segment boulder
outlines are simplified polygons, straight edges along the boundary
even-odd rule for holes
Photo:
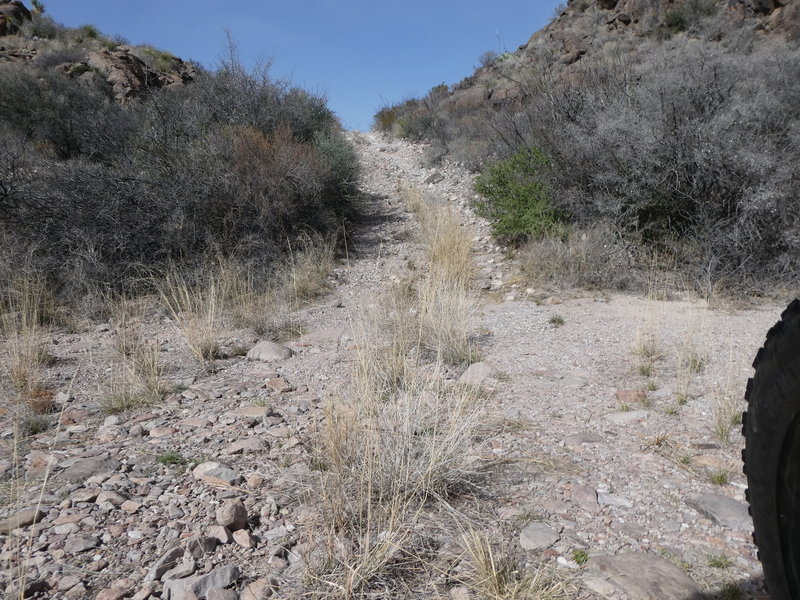
[[[247,354],[247,359],[249,360],[266,362],[273,361],[286,360],[292,356],[292,350],[285,346],[266,340],[262,340],[255,345]]]

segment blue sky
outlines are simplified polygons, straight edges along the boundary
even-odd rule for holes
[[[272,75],[326,96],[346,128],[369,130],[374,113],[384,104],[393,104],[408,97],[421,95],[437,83],[454,83],[471,74],[482,52],[514,50],[551,19],[558,0],[507,0],[471,2],[462,0],[405,0],[401,3],[360,0],[237,0],[233,2],[198,0],[141,0],[133,3],[119,0],[44,0],[46,12],[63,25],[74,26],[91,23],[108,36],[122,36],[134,44],[147,43],[213,69],[225,51],[226,30],[231,33],[243,63],[249,66],[260,60],[272,60]]]

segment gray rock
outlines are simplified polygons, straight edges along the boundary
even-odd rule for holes
[[[197,569],[196,561],[190,557],[189,558],[178,564],[174,567],[163,574],[162,581],[167,581],[177,579],[184,579],[194,574]]]
[[[597,512],[599,508],[596,490],[589,486],[573,485],[572,490],[572,497],[581,508],[592,514]]]
[[[60,473],[59,476],[73,483],[79,483],[95,475],[110,473],[117,470],[120,464],[117,460],[107,456],[98,456],[80,460]]]
[[[621,507],[629,508],[633,507],[633,502],[627,498],[622,496],[613,494],[600,492],[597,496],[598,502],[603,505]]]
[[[534,551],[547,549],[558,541],[560,536],[556,531],[544,523],[540,522],[533,522],[525,527],[520,534],[520,544],[524,550]]]
[[[292,356],[292,350],[285,346],[266,340],[262,340],[255,345],[247,354],[247,359],[249,360],[266,362],[286,360]]]
[[[209,461],[198,465],[193,471],[193,476],[197,479],[213,485],[234,485],[240,480],[240,476],[233,469],[226,465],[218,462]]]
[[[202,558],[207,554],[212,553],[216,548],[219,542],[218,538],[199,535],[195,535],[187,541],[187,550],[194,558],[198,560]]]
[[[703,597],[700,587],[674,564],[660,557],[643,553],[629,553],[612,556],[601,555],[591,557],[587,564],[587,569],[605,576],[605,580],[616,587],[631,600],[650,600],[655,597],[661,600],[686,600]]]
[[[479,385],[489,378],[493,377],[498,371],[491,365],[485,362],[477,362],[470,365],[459,378],[458,382],[468,385]]]
[[[216,525],[209,527],[208,532],[209,536],[216,540],[220,544],[227,544],[232,542],[233,540],[231,532],[225,527]]]
[[[215,569],[207,574],[183,579],[175,579],[165,582],[162,597],[166,600],[196,600],[200,598],[207,598],[210,590],[215,589],[223,589],[233,584],[239,576],[240,572],[239,568],[235,566],[228,566]]]
[[[727,496],[711,493],[687,499],[688,504],[702,514],[728,528],[748,531],[752,529],[752,521],[745,504]]]
[[[437,171],[435,171],[424,180],[424,184],[436,184],[444,180],[445,176],[441,173]]]
[[[265,578],[260,578],[253,581],[246,586],[241,595],[241,600],[265,600],[274,594],[269,581]]]
[[[72,536],[65,541],[64,548],[65,551],[70,554],[75,554],[89,550],[95,547],[99,544],[98,538],[94,536],[81,535],[77,536]]]
[[[21,510],[10,516],[5,520],[0,522],[0,534],[6,534],[13,530],[27,526],[38,522],[46,516],[47,512],[40,507]]]
[[[229,500],[217,509],[215,515],[217,524],[221,526],[226,527],[233,532],[247,527],[248,517],[247,510],[239,499],[236,500]]]
[[[236,591],[216,588],[209,590],[207,596],[207,600],[237,600],[238,598]]]
[[[184,550],[178,546],[169,550],[159,558],[153,566],[149,569],[144,581],[155,581],[160,580],[165,573],[176,566],[178,561],[184,556]]]
[[[95,500],[95,504],[100,505],[105,504],[103,503],[108,502],[115,507],[121,506],[127,499],[127,498],[115,492],[111,491],[101,491]]]

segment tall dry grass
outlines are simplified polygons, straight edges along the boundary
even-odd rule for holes
[[[418,537],[416,526],[426,505],[477,488],[482,461],[473,445],[483,420],[483,400],[472,391],[446,385],[438,376],[414,375],[403,390],[390,397],[351,395],[348,399],[330,403],[326,410],[325,426],[318,442],[316,462],[322,470],[318,492],[323,500],[326,530],[350,541],[346,553],[331,551],[328,572],[320,578],[333,582],[341,597],[350,598],[369,587],[377,578],[389,576],[399,557],[413,558]]]

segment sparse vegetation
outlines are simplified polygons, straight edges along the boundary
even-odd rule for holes
[[[463,537],[463,543],[474,569],[469,585],[476,593],[489,600],[522,600],[534,598],[538,600],[570,600],[578,590],[575,584],[563,575],[544,564],[531,573],[527,573],[514,556],[503,550],[498,548],[485,536],[471,529]]]
[[[181,465],[185,464],[189,461],[178,452],[174,451],[169,451],[159,455],[156,461],[163,465]]]
[[[565,321],[563,317],[559,315],[552,315],[548,321],[552,326],[556,327],[560,327],[564,325]]]
[[[729,484],[730,475],[729,471],[725,470],[718,470],[711,473],[709,478],[712,483],[720,486]]]
[[[588,562],[589,558],[589,553],[584,549],[577,549],[572,552],[573,560],[580,566],[584,566]]]
[[[733,565],[733,561],[725,554],[718,554],[714,555],[708,555],[708,565],[714,568],[721,569],[725,569]]]

